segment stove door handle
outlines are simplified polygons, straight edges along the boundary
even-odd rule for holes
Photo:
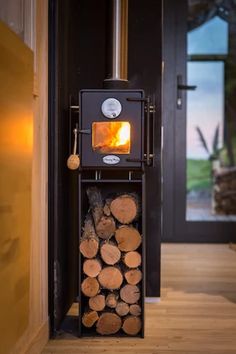
[[[89,129],[81,129],[83,130],[78,130],[78,133],[81,134],[89,134],[87,135],[91,134],[91,130]]]

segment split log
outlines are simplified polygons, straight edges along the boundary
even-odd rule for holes
[[[140,292],[139,288],[135,285],[126,284],[123,288],[121,288],[120,292],[120,296],[123,301],[129,304],[133,304],[137,302],[140,298]]]
[[[109,265],[113,265],[119,261],[121,257],[121,253],[119,249],[115,244],[110,242],[105,242],[107,243],[102,244],[100,249],[101,257],[105,263]]]
[[[138,269],[131,269],[126,272],[125,272],[124,276],[128,284],[135,285],[139,283],[141,281],[142,277],[142,272]]]
[[[90,297],[89,302],[89,306],[92,310],[97,311],[102,311],[105,307],[105,296],[101,294],[95,296],[94,297]]]
[[[122,224],[128,224],[130,223],[137,217],[138,213],[138,203],[137,198],[133,195],[123,194],[125,195],[118,196],[117,198],[113,199],[110,205],[110,209],[113,216]]]
[[[102,269],[98,276],[99,283],[100,283],[102,287],[110,290],[119,289],[123,281],[123,276],[119,268],[111,266],[109,266]]]
[[[83,266],[83,271],[87,276],[95,278],[100,272],[102,268],[101,262],[97,259],[88,259],[84,261]]]
[[[98,294],[99,290],[99,284],[96,278],[88,277],[84,279],[81,285],[81,289],[84,295],[88,297],[92,297]]]
[[[82,318],[82,322],[84,326],[89,328],[92,327],[99,318],[99,317],[96,311],[89,311],[84,313]]]
[[[122,301],[120,301],[117,303],[116,310],[115,308],[116,313],[120,316],[124,316],[128,314],[129,312],[129,305],[126,303]]]
[[[110,216],[105,216],[103,212],[103,202],[101,193],[97,187],[91,187],[87,189],[87,194],[89,201],[89,203],[92,213],[97,236],[103,239],[108,239],[114,235],[116,227],[114,218]]]
[[[105,302],[106,302],[106,306],[110,307],[111,308],[116,308],[118,299],[118,294],[114,293],[111,293],[107,295]]]
[[[103,209],[103,211],[106,216],[110,216],[111,214],[110,205],[112,200],[111,199],[107,199]]]
[[[97,322],[96,326],[96,330],[99,334],[104,335],[108,335],[117,333],[120,329],[122,324],[121,318],[116,314],[107,312],[102,314]]]
[[[135,316],[139,316],[141,313],[141,309],[140,305],[136,304],[132,304],[131,306],[130,304],[130,314]]]
[[[91,214],[88,214],[85,221],[84,229],[79,248],[83,256],[87,258],[92,258],[96,256],[98,251],[99,245],[99,240],[97,236],[96,235],[92,219],[90,215]]]
[[[141,262],[141,255],[136,251],[132,251],[127,253],[124,255],[123,261],[126,266],[130,268],[135,268],[139,266],[140,266]]]
[[[137,335],[140,331],[142,326],[140,317],[135,316],[127,316],[124,321],[123,324],[122,328],[125,333],[129,335]]]
[[[140,246],[141,242],[141,236],[137,229],[131,226],[122,225],[116,230],[115,234],[115,238],[118,244],[118,248],[122,251],[128,252],[129,251],[134,251]]]

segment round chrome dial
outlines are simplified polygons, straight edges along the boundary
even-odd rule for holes
[[[101,109],[104,116],[110,119],[113,119],[119,116],[122,110],[122,108],[121,104],[117,99],[113,98],[107,98],[102,104]]]

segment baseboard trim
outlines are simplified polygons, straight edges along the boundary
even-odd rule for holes
[[[159,298],[161,297],[145,297],[145,303],[159,303],[161,299]]]

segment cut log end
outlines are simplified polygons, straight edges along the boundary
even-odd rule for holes
[[[96,311],[88,311],[90,312],[85,312],[82,318],[82,322],[85,327],[91,328],[96,322],[99,318],[99,317]]]
[[[140,266],[141,264],[141,255],[136,251],[130,251],[132,252],[127,252],[124,256],[123,260],[125,265],[130,268],[136,268]]]
[[[122,251],[128,252],[129,251],[134,251],[140,246],[141,242],[141,236],[137,229],[131,226],[122,225],[116,230],[115,235],[116,240],[118,244],[118,248]]]
[[[136,304],[132,304],[131,306],[130,304],[130,314],[136,316],[142,315],[141,314],[141,309],[140,305]]]
[[[116,309],[115,309],[117,314],[120,316],[124,316],[128,314],[129,312],[129,305],[126,303],[122,301],[119,301],[117,304]]]
[[[97,311],[102,311],[105,307],[105,296],[101,294],[95,296],[94,297],[90,297],[89,302],[89,306],[92,310]]]
[[[142,272],[138,269],[130,269],[129,271],[125,272],[124,276],[128,284],[135,285],[139,283],[141,281],[142,277]]]
[[[104,268],[103,268],[98,276],[99,283],[100,283],[103,288],[111,290],[119,289],[123,281],[123,276],[121,272],[117,267],[109,266]]]
[[[95,277],[99,274],[102,268],[101,262],[97,259],[88,259],[84,261],[83,266],[83,271],[87,276],[95,278],[93,277]]]
[[[116,226],[114,218],[110,216],[102,216],[98,223],[96,225],[96,230],[98,237],[105,240],[109,239],[114,235],[116,228]]]
[[[129,335],[137,335],[140,331],[142,326],[140,317],[135,316],[127,316],[124,321],[123,324],[122,328],[125,333]]]
[[[135,285],[126,284],[120,291],[120,296],[123,301],[129,304],[133,304],[137,302],[140,298],[140,292],[139,288]]]
[[[121,253],[117,246],[111,243],[104,243],[101,247],[100,251],[101,255],[101,257],[105,263],[109,265],[113,265],[119,261],[121,257]]]
[[[84,279],[81,285],[81,289],[84,295],[88,297],[92,297],[98,294],[99,290],[99,284],[96,278],[88,277]]]
[[[138,212],[138,204],[134,196],[130,195],[122,195],[112,200],[112,201],[110,205],[110,210],[113,215],[120,223],[124,224],[128,224],[132,222],[137,216]]]
[[[82,239],[80,243],[80,251],[85,258],[92,258],[96,256],[99,248],[99,243],[97,239],[98,238],[84,238],[86,239]]]
[[[96,330],[99,334],[104,335],[108,335],[117,333],[120,329],[122,324],[121,318],[116,314],[107,312],[102,314],[97,322],[96,326]]]
[[[114,293],[111,293],[107,295],[106,299],[105,303],[106,301],[106,306],[108,306],[110,308],[116,308],[118,299],[118,295]]]

